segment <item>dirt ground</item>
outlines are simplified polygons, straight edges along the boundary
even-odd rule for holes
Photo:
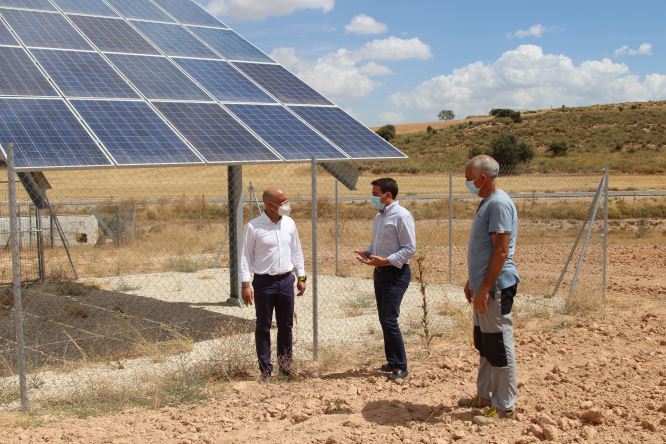
[[[389,383],[373,369],[381,363],[380,350],[371,350],[362,355],[323,356],[321,366],[307,369],[293,382],[260,383],[250,380],[214,384],[208,399],[198,403],[152,409],[134,408],[105,416],[80,419],[57,417],[27,417],[17,413],[0,413],[0,442],[227,443],[247,442],[368,443],[390,442],[417,443],[475,442],[503,443],[551,442],[666,443],[666,276],[666,247],[645,245],[611,250],[609,297],[604,307],[591,307],[570,315],[538,313],[532,318],[522,318],[516,331],[520,389],[517,420],[480,428],[471,423],[471,410],[455,406],[459,396],[473,393],[477,356],[465,331],[452,338],[439,339],[429,357],[417,349],[410,349],[411,377],[402,384]]]

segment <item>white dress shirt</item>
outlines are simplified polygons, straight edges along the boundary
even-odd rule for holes
[[[262,214],[248,223],[246,228],[243,251],[241,262],[241,274],[242,282],[250,282],[253,273],[258,274],[278,275],[295,271],[297,276],[305,276],[304,258],[298,233],[294,220],[287,216],[282,216],[275,224],[263,211]]]
[[[391,265],[399,268],[408,263],[415,253],[416,249],[416,240],[414,219],[411,213],[406,209],[399,205],[398,201],[395,201],[382,210],[378,212],[374,219],[373,230],[373,239],[367,250],[370,254],[388,259]]]

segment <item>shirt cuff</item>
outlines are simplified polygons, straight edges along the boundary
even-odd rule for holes
[[[250,282],[252,277],[251,274],[248,274],[242,273],[241,277],[241,281],[244,282]]]
[[[296,275],[297,277],[302,276],[306,276],[306,273],[304,268],[297,268],[296,271]]]
[[[392,265],[397,268],[402,268],[402,267],[404,264],[398,260],[396,254],[391,254],[387,259],[390,263]]]

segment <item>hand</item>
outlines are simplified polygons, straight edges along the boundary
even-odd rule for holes
[[[468,303],[472,303],[473,293],[469,288],[469,280],[468,280],[465,285],[464,289],[464,293]]]
[[[242,287],[242,297],[245,304],[246,305],[252,305],[254,300],[254,291],[252,287],[253,286]]]
[[[473,293],[473,303],[474,309],[478,312],[476,313],[482,314],[486,313],[488,304],[489,295],[489,291],[478,291]]]
[[[297,284],[296,284],[298,291],[297,296],[302,296],[304,293],[306,289],[306,282],[302,281],[297,281]]]

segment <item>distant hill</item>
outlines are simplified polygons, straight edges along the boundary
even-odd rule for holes
[[[614,171],[661,174],[666,172],[666,101],[600,105],[524,112],[522,122],[514,123],[510,118],[497,118],[477,116],[457,121],[396,124],[396,138],[391,142],[411,157],[408,161],[375,163],[365,166],[375,172],[409,172],[413,173],[443,171],[463,166],[467,159],[469,150],[474,147],[488,147],[492,140],[505,133],[513,134],[520,140],[532,145],[536,152],[534,159],[522,168],[526,171],[543,171],[557,169],[590,169],[608,166]],[[569,147],[567,155],[562,157],[551,157],[546,151],[550,143],[565,141]],[[435,132],[426,132],[428,125],[433,128]]]

